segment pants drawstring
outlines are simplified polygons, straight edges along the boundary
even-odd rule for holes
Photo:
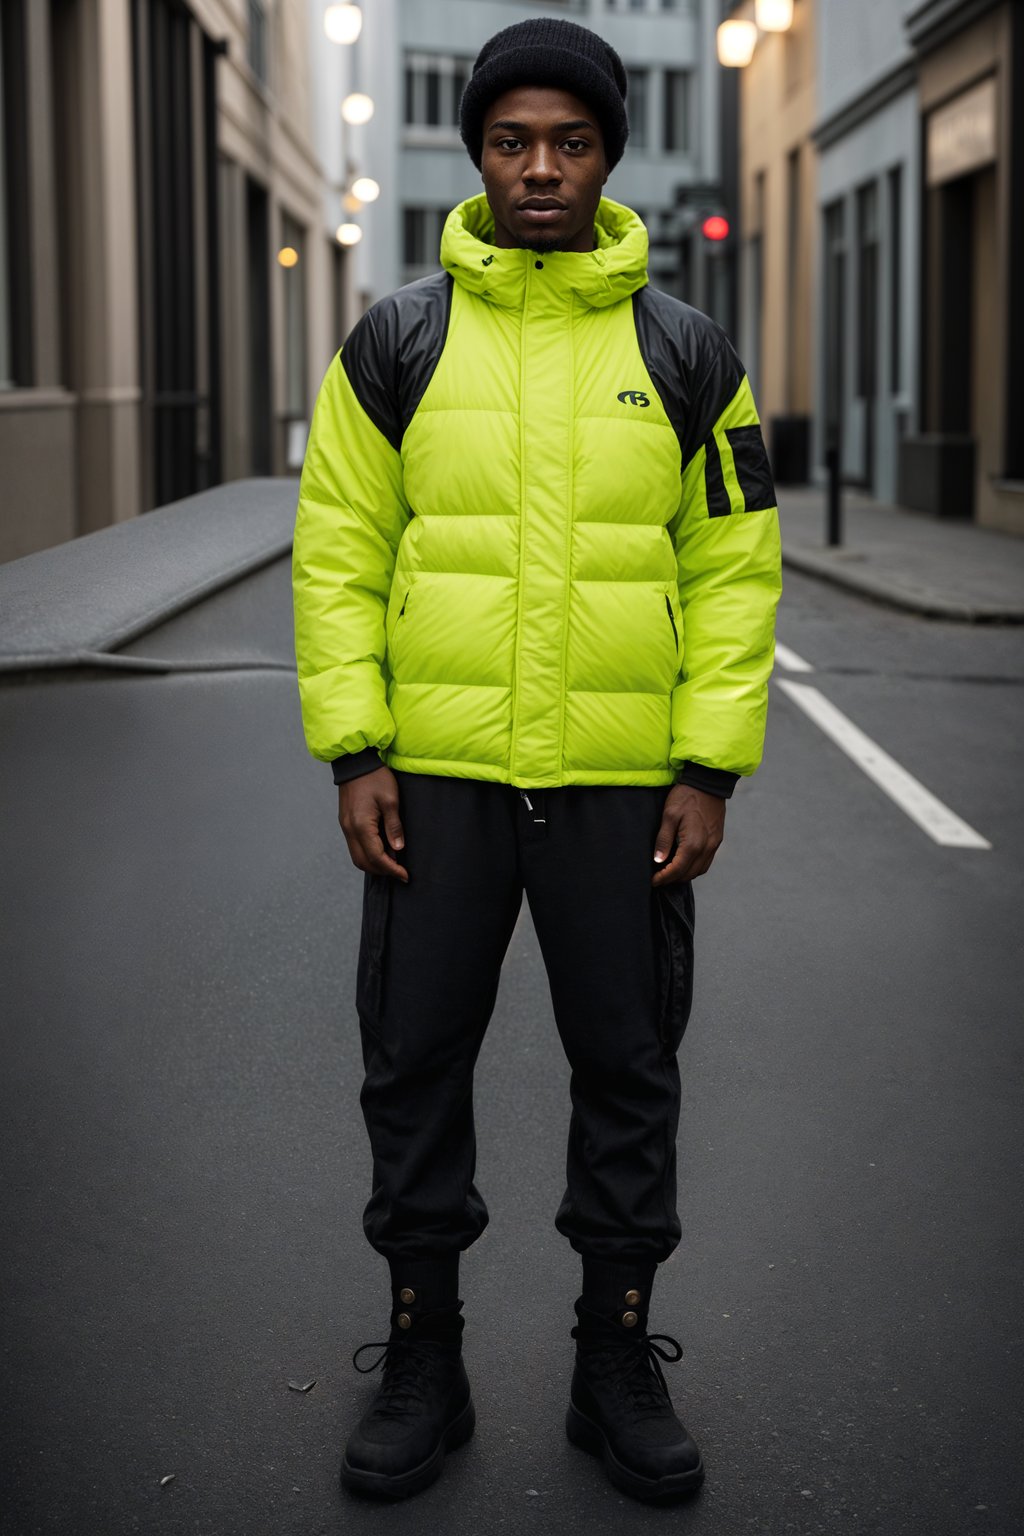
[[[534,823],[539,824],[546,824],[546,818],[542,815],[533,814],[535,809],[526,790],[521,788],[518,792],[533,816]],[[542,810],[543,806],[538,804],[537,810]]]

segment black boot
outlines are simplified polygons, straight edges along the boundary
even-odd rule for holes
[[[571,1332],[578,1345],[565,1431],[574,1444],[603,1459],[608,1478],[622,1491],[641,1500],[662,1501],[688,1494],[699,1488],[705,1477],[700,1451],[674,1412],[659,1360],[677,1362],[683,1349],[673,1337],[647,1334],[648,1309],[656,1264],[608,1263],[584,1259],[583,1295],[575,1304],[578,1322]],[[674,1354],[658,1345],[669,1345]]]
[[[458,1299],[458,1255],[453,1259],[391,1263],[392,1306],[390,1339],[385,1343],[362,1345],[352,1358],[358,1370],[368,1373],[384,1362],[383,1381],[379,1391],[347,1443],[341,1470],[341,1485],[349,1491],[390,1499],[404,1498],[427,1487],[440,1474],[446,1452],[465,1442],[474,1433],[475,1413],[461,1351],[462,1301]],[[378,1349],[382,1352],[370,1366],[360,1367],[357,1360],[363,1349]]]

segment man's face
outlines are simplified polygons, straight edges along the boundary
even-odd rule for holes
[[[501,248],[523,247],[538,251],[588,251],[594,248],[594,222],[603,186],[609,174],[601,131],[595,113],[581,100],[567,91],[545,86],[524,86],[511,89],[495,99],[485,115],[481,172],[486,194],[495,222],[495,244]]]

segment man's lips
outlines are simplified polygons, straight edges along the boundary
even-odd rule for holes
[[[566,212],[565,205],[551,201],[530,199],[518,205],[517,212],[523,217],[532,222],[550,222],[558,218]]]

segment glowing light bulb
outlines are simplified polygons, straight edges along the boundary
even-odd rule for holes
[[[355,246],[362,238],[363,232],[360,226],[353,223],[341,223],[336,232],[336,238],[339,243],[345,246]]]
[[[351,192],[364,203],[370,203],[376,201],[380,194],[380,187],[376,180],[370,177],[359,177],[352,184]]]
[[[744,67],[750,63],[757,40],[757,28],[754,22],[746,20],[727,20],[719,25],[717,32],[717,51],[719,63],[725,67]]]
[[[356,41],[360,33],[363,19],[359,5],[346,3],[328,5],[324,14],[324,31],[330,41],[340,44],[350,44]]]
[[[364,124],[372,118],[374,111],[374,103],[371,97],[363,93],[355,92],[347,96],[342,103],[341,114],[345,121],[354,125]]]
[[[756,0],[755,14],[757,27],[763,31],[781,32],[791,29],[793,18],[793,0]]]

